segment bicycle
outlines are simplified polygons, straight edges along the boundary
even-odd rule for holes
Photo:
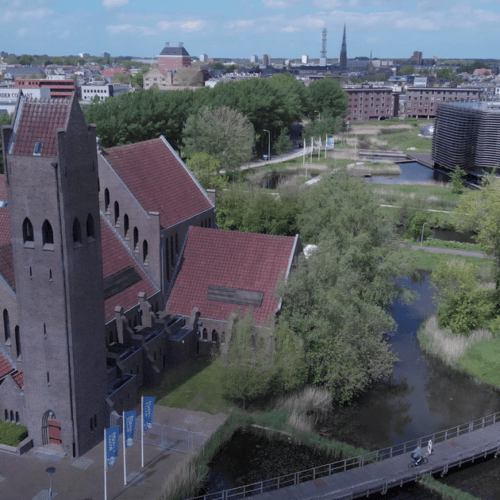
[[[412,459],[412,461],[408,465],[408,469],[409,469],[423,465],[428,463],[428,459],[427,457],[423,457],[419,460],[416,460]]]

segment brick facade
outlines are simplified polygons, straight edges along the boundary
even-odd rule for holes
[[[346,120],[351,121],[379,120],[397,117],[399,112],[399,95],[395,93],[389,88],[344,88],[349,97]]]

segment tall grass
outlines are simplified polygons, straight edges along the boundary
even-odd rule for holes
[[[479,498],[457,489],[441,483],[429,475],[425,475],[421,477],[420,482],[425,489],[432,492],[439,494],[445,500],[480,500]]]
[[[437,323],[437,317],[434,315],[428,319],[423,328],[420,329],[417,335],[422,349],[426,352],[439,358],[447,365],[456,368],[460,359],[472,345],[483,340],[488,340],[492,338],[491,331],[483,329],[476,330],[468,335],[455,334],[448,330],[444,330],[439,327]]]

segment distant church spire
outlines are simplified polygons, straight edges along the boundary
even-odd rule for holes
[[[346,24],[344,24],[343,38],[342,43],[339,62],[340,68],[343,72],[346,69],[347,65],[347,59],[346,38]]]

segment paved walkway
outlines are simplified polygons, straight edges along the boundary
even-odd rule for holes
[[[440,248],[432,247],[419,246],[415,245],[402,244],[401,246],[408,249],[415,250],[420,250],[433,253],[437,253],[453,255],[465,256],[481,258],[494,258],[493,256],[477,252],[466,251]]]
[[[60,500],[100,500],[104,499],[103,448],[102,442],[78,460],[69,456],[62,459],[55,456],[51,458],[38,456],[35,449],[21,457],[0,451],[0,500],[48,500],[49,475],[44,471],[49,467],[55,467],[56,471],[53,477],[53,498]],[[120,441],[120,451],[117,463],[108,469],[108,500],[152,500],[156,499],[169,475],[182,463],[188,459],[189,455],[173,451],[166,451],[153,445],[145,445],[145,468],[141,470],[141,450],[140,443],[134,443],[133,447],[127,449],[127,474],[129,481],[128,486],[124,487],[123,452]],[[193,432],[202,432],[211,435],[227,418],[224,414],[212,415],[206,413],[155,406],[154,421],[169,426],[186,429]]]

